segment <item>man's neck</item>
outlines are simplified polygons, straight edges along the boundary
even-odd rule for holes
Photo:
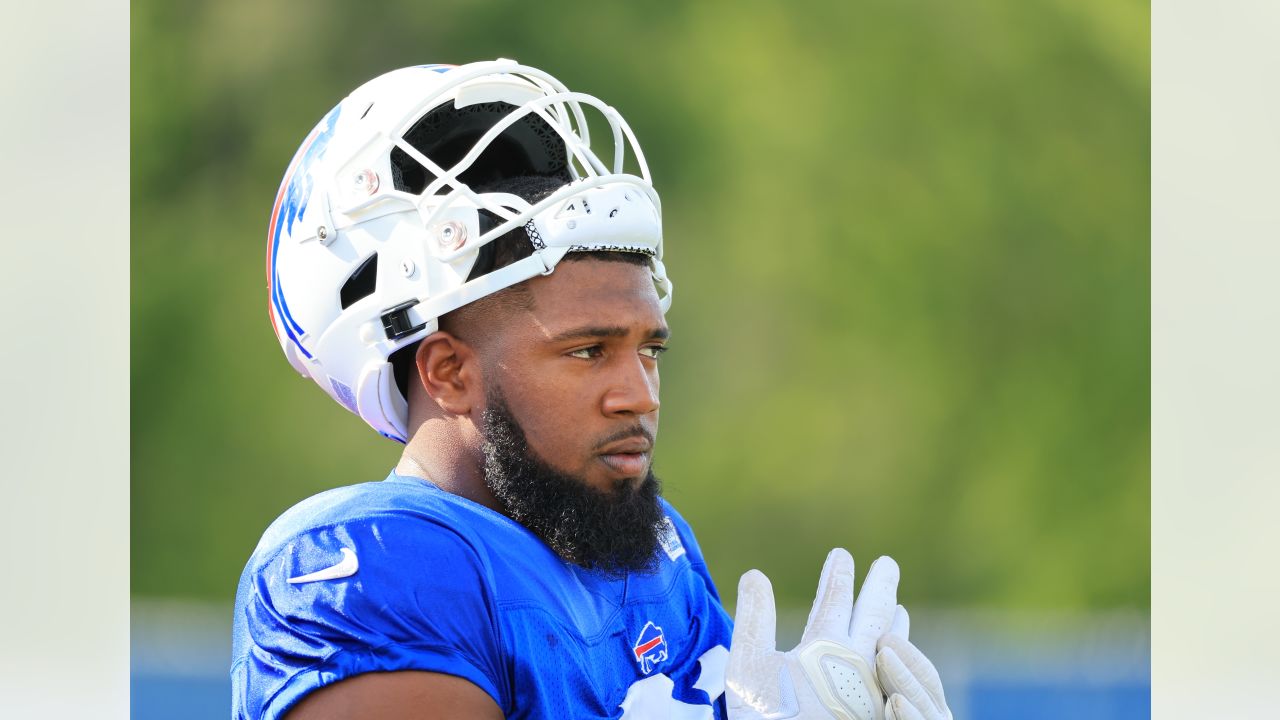
[[[495,510],[500,510],[498,502],[483,480],[483,472],[477,461],[456,442],[432,442],[431,437],[425,437],[427,428],[419,428],[405,448],[395,469],[397,475],[420,478],[435,485],[441,489]]]

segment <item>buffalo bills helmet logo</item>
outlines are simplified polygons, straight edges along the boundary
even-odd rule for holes
[[[331,110],[311,132],[292,160],[277,195],[271,217],[267,261],[267,274],[270,299],[269,314],[274,324],[278,322],[277,335],[280,328],[306,358],[312,358],[312,353],[302,345],[302,338],[306,333],[290,312],[280,280],[278,268],[276,263],[282,234],[292,235],[295,221],[302,221],[315,187],[313,172],[333,136],[342,107],[340,103]]]
[[[633,649],[635,659],[639,664],[643,674],[649,674],[655,665],[668,659],[668,649],[662,629],[649,620],[645,625],[635,643]]]

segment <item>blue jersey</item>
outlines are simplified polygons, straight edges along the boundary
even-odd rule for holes
[[[391,474],[387,480],[324,491],[290,509],[268,528],[243,573],[237,595],[233,628],[233,718],[278,718],[312,690],[364,672],[412,670],[440,672],[465,678],[491,696],[509,718],[724,718],[723,689],[731,626],[689,527],[665,501],[666,525],[656,570],[613,578],[565,562],[523,526],[493,510],[441,490],[426,481]]]

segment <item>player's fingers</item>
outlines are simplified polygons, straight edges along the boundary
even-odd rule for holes
[[[843,640],[848,638],[850,621],[853,610],[854,588],[854,560],[844,548],[835,548],[828,555],[823,567],[815,600],[801,641],[802,645],[818,638]]]
[[[890,697],[886,707],[886,720],[928,720],[900,694],[895,694]]]
[[[743,575],[739,583],[735,620],[728,661],[725,671],[726,702],[731,716],[745,717],[775,713],[782,707],[782,687],[780,681],[784,658],[781,653],[776,652],[776,614],[772,587],[766,576],[758,570],[751,570]]]
[[[905,607],[899,604],[896,609],[889,632],[898,636],[904,639],[909,639],[910,619]]]
[[[882,682],[895,683],[903,673],[910,676],[927,696],[927,702],[917,702],[911,693],[898,689],[914,703],[923,708],[934,707],[939,711],[939,717],[945,718],[948,711],[941,679],[935,667],[921,651],[910,642],[890,633],[880,640],[877,661],[877,670]]]
[[[887,694],[901,696],[911,705],[929,720],[941,720],[940,709],[935,706],[933,700],[920,682],[897,656],[891,648],[885,648],[878,653],[876,668],[877,676]]]
[[[882,556],[874,562],[868,572],[853,608],[852,623],[850,630],[852,649],[867,660],[868,664],[874,664],[877,640],[889,630],[897,607],[896,594],[900,573],[897,563],[889,556]]]
[[[771,583],[763,573],[753,569],[744,574],[740,579],[731,645],[731,655],[750,656],[760,655],[776,650],[776,614]]]

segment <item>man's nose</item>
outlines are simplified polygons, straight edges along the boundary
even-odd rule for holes
[[[659,379],[657,369],[646,367],[640,356],[636,355],[633,359],[622,362],[603,401],[603,410],[606,415],[643,415],[655,412],[659,409]]]

